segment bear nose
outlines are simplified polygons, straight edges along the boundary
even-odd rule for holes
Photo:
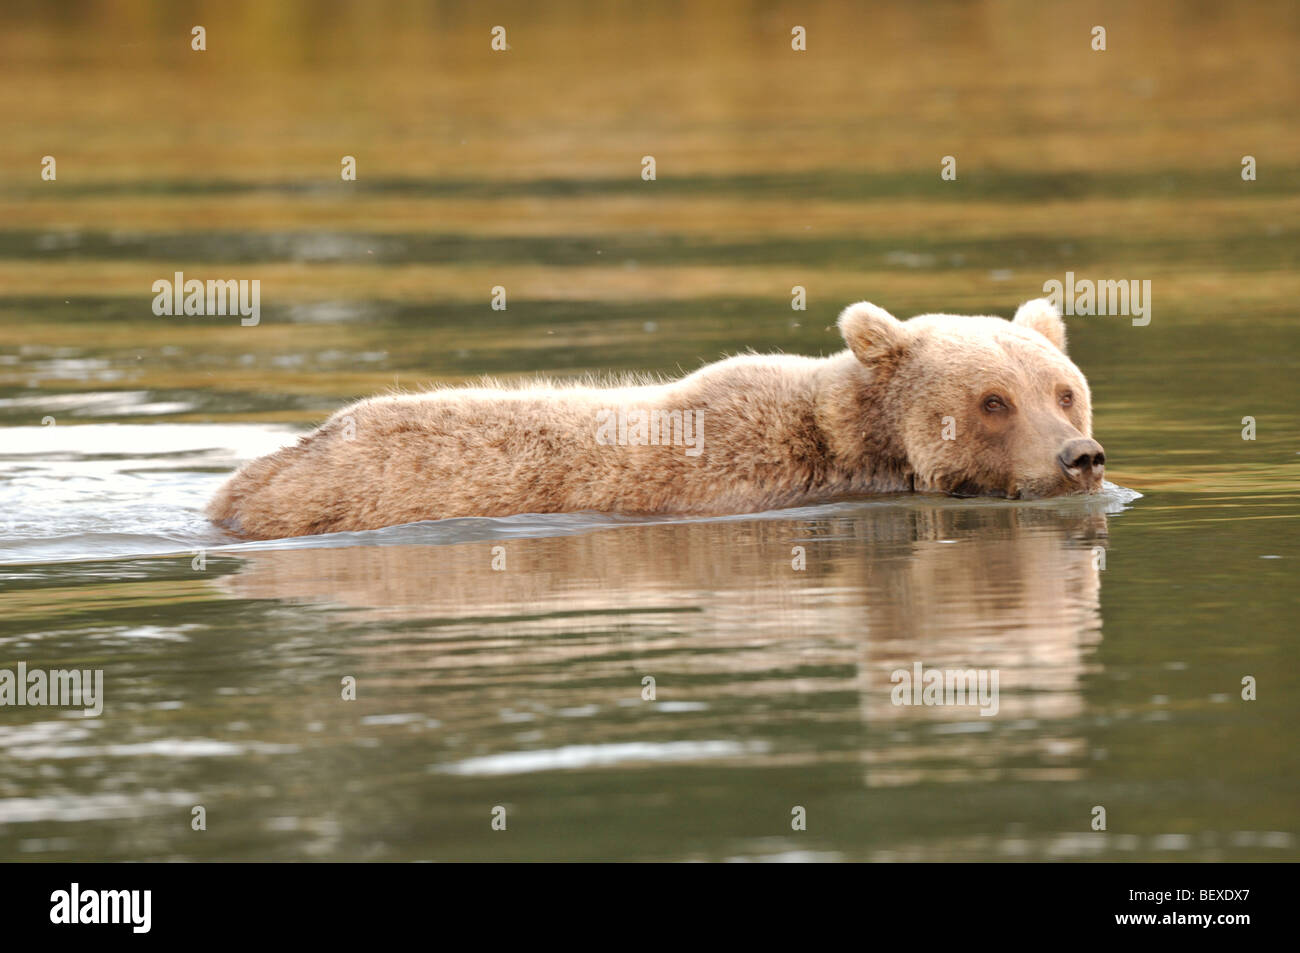
[[[1102,446],[1097,442],[1089,438],[1077,438],[1067,442],[1059,453],[1058,458],[1063,467],[1070,471],[1077,470],[1084,474],[1094,471],[1100,472],[1104,467],[1105,458]]]

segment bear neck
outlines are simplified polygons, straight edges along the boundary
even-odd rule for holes
[[[897,409],[886,399],[893,368],[888,366],[866,367],[849,349],[827,358],[818,372],[815,412],[835,469],[850,475],[855,490],[864,492],[905,491],[911,489],[912,472],[900,439],[902,431]]]

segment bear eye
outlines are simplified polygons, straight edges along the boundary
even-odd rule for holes
[[[1066,391],[1060,396],[1059,401],[1060,405],[1065,408],[1072,406],[1073,402],[1073,395],[1071,391]]]
[[[1005,401],[1000,396],[992,395],[985,398],[983,402],[983,409],[987,412],[992,413],[1005,410],[1007,406]]]

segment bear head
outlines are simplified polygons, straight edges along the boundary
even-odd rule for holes
[[[862,409],[869,427],[887,427],[917,491],[1029,499],[1099,491],[1104,473],[1104,450],[1092,437],[1091,396],[1085,377],[1065,353],[1065,328],[1058,310],[1045,298],[1022,304],[1013,319],[924,314],[903,322],[867,301],[851,305],[842,312],[838,325],[854,357],[869,371],[871,407]]]

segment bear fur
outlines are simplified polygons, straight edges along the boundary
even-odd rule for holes
[[[1065,352],[1064,322],[1050,301],[1041,298],[1022,305],[1013,320],[933,314],[901,321],[866,301],[846,307],[837,322],[848,349],[827,358],[749,354],[718,361],[675,381],[607,387],[542,382],[518,387],[449,388],[368,398],[343,409],[296,444],[246,464],[221,487],[206,511],[216,524],[243,538],[266,539],[368,529],[410,522],[455,517],[589,511],[628,514],[714,514],[752,512],[861,495],[915,491],[1028,499],[1099,490],[1105,456],[1091,436],[1091,400],[1087,382]]]

